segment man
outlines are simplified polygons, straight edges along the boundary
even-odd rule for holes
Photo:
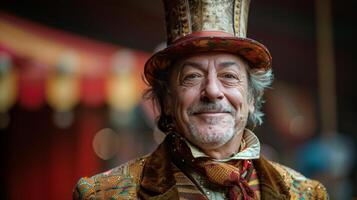
[[[165,0],[168,47],[156,53],[147,61],[144,74],[151,89],[146,93],[155,100],[161,111],[157,124],[159,129],[166,134],[166,138],[152,154],[136,159],[104,173],[88,178],[81,178],[74,192],[74,199],[235,199],[328,199],[327,194],[323,186],[318,182],[307,178],[289,168],[267,160],[260,156],[260,142],[249,128],[262,123],[262,114],[261,110],[263,91],[272,83],[271,56],[265,46],[251,39],[246,38],[246,30],[249,0],[199,0],[195,1]]]

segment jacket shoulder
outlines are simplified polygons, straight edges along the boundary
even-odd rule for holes
[[[305,176],[298,172],[288,167],[275,162],[269,161],[272,166],[276,169],[283,179],[289,189],[290,194],[292,199],[298,199],[302,197],[305,197],[305,199],[329,199],[327,192],[324,186],[318,181],[307,178]]]
[[[84,177],[79,180],[74,189],[73,194],[73,199],[110,199],[136,199],[136,194],[139,184],[143,167],[147,156],[145,156],[130,161],[108,171],[95,175],[91,177]]]

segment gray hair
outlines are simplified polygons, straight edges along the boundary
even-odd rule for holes
[[[254,108],[255,106],[254,112],[249,114],[248,123],[248,125],[250,125],[254,127],[257,125],[261,125],[263,123],[263,119],[264,114],[261,110],[263,103],[265,102],[263,98],[264,91],[265,89],[270,87],[274,78],[273,73],[271,69],[266,70],[262,70],[250,69],[248,71],[249,76],[248,76],[249,98],[254,101]]]
[[[254,101],[254,112],[249,114],[247,125],[253,127],[263,124],[263,119],[264,114],[261,110],[263,103],[265,102],[263,98],[264,91],[267,87],[268,89],[272,83],[274,77],[271,69],[265,70],[261,70],[248,67],[247,71],[248,77],[248,99]],[[165,99],[169,90],[169,82],[168,78],[170,74],[170,69],[160,71],[156,71],[156,78],[148,84],[149,88],[144,94],[144,99],[152,99],[155,104],[160,110],[160,115],[158,121],[158,128],[165,132],[170,123],[172,123],[172,119],[171,116],[166,115],[165,108]]]

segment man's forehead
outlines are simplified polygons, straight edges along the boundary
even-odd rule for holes
[[[234,66],[234,65],[247,67],[248,65],[246,61],[241,57],[240,56],[227,53],[217,52],[210,52],[208,53],[201,53],[190,55],[187,56],[177,60],[174,65],[174,68],[181,68],[185,66],[200,67],[207,65],[208,62],[214,62],[216,66],[217,65],[221,67],[225,67]]]

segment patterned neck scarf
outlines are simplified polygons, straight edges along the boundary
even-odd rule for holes
[[[257,199],[257,198],[252,188],[249,186],[248,181],[252,173],[253,169],[252,164],[250,160],[233,160],[225,163],[212,160],[208,158],[194,158],[191,153],[190,150],[185,141],[186,140],[176,133],[171,133],[167,135],[167,142],[173,147],[171,150],[172,157],[176,165],[180,167],[184,168],[188,166],[196,170],[204,176],[211,182],[220,186],[229,187],[229,196],[230,200],[238,200],[242,199],[247,200],[253,200]]]

